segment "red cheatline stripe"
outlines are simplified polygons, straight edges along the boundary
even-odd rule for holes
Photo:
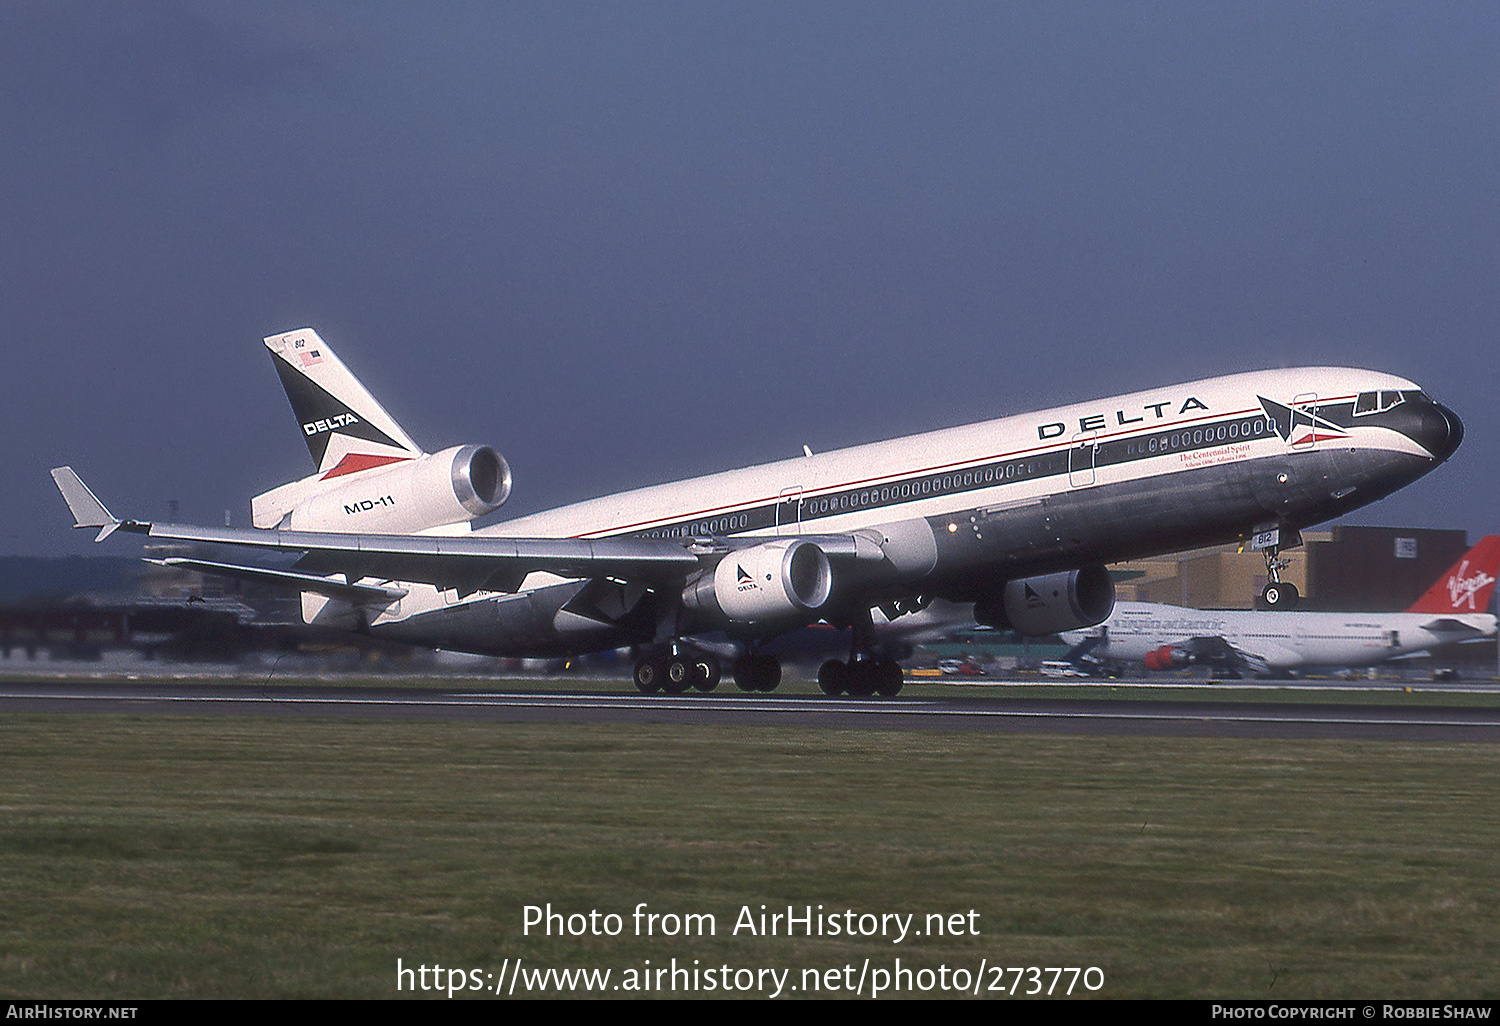
[[[1065,452],[1073,447],[1074,441],[1060,439],[1054,443],[980,456],[971,456],[944,464],[938,464],[822,486],[806,492],[805,499],[894,481],[898,483],[910,478],[964,469],[989,463],[1041,454]],[[768,495],[762,498],[737,502],[703,509],[686,514],[670,513],[655,518],[572,536],[578,538],[600,538],[659,524],[666,526],[701,518],[708,518],[730,511],[736,512],[758,508],[770,502],[779,500],[779,496]],[[1096,443],[1134,436],[1142,439],[1210,421],[1226,421],[1252,415],[1263,415],[1257,407],[1244,410],[1210,414],[1144,430],[1137,428],[1098,434]],[[1321,402],[1328,404],[1339,400],[1329,399]]]
[[[351,453],[345,455],[336,466],[323,475],[322,480],[326,480],[410,459],[411,457],[369,454]]]

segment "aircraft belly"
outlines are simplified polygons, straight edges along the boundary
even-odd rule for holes
[[[1413,456],[1385,451],[1324,449],[1110,481],[1108,467],[1101,467],[1097,484],[1016,502],[928,517],[939,549],[932,577],[934,589],[1048,573],[1092,562],[1108,562],[1237,541],[1270,519],[1300,527],[1322,522],[1371,501],[1372,490],[1395,491],[1391,478],[1411,480],[1429,468]]]
[[[1236,540],[1267,516],[1250,483],[1252,466],[1234,465],[1162,474],[1060,492],[1009,508],[995,507],[929,518],[939,548],[934,576],[941,580],[1030,576],[1093,562],[1106,562]]]

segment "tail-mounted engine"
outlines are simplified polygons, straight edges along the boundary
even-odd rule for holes
[[[1113,581],[1103,564],[1077,570],[1006,582],[999,594],[976,602],[974,613],[976,622],[1036,637],[1093,626],[1108,618],[1113,609],[1115,598]]]
[[[805,617],[809,611],[818,609],[826,602],[831,592],[832,574],[828,557],[816,544],[802,540],[791,539],[771,542],[727,554],[713,570],[688,586],[683,593],[683,603],[689,609],[713,619],[745,624]]]
[[[352,475],[348,482],[314,494],[291,510],[289,526],[294,529],[354,533],[407,533],[466,522],[498,509],[509,496],[512,481],[510,467],[500,454],[488,446],[464,445],[402,461],[389,468]]]

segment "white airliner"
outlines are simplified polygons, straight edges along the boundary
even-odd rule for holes
[[[1496,636],[1497,618],[1488,612],[1500,566],[1500,535],[1485,536],[1441,577],[1408,611],[1400,613],[1288,612],[1276,611],[1204,611],[1154,603],[1117,603],[1109,619],[1092,629],[1062,632],[1078,656],[1104,661],[1140,662],[1149,670],[1172,669],[1196,664],[1236,673],[1244,671],[1265,675],[1313,667],[1364,667],[1449,645]]]
[[[781,667],[762,645],[789,631],[820,621],[850,632],[850,659],[825,662],[819,680],[828,693],[893,694],[901,687],[901,668],[881,648],[870,611],[894,620],[936,598],[972,604],[977,621],[1039,636],[1101,622],[1114,606],[1107,562],[1251,538],[1276,578],[1278,549],[1299,542],[1298,531],[1386,496],[1430,471],[1453,453],[1463,436],[1460,419],[1402,378],[1361,369],[1307,368],[1237,374],[776,462],[617,494],[472,530],[470,522],[499,508],[511,490],[510,468],[494,449],[470,444],[427,454],[406,434],[310,328],[265,339],[317,472],[254,498],[250,530],[118,520],[67,466],[52,472],[80,527],[142,534],[159,543],[214,543],[300,554],[291,570],[208,557],[169,557],[168,564],[300,590],[304,620],[424,645],[491,654],[549,656],[635,646],[635,682],[644,691],[713,688],[720,663],[702,638],[735,642],[734,679],[745,690],[773,690]]]

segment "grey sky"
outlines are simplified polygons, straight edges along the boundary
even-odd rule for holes
[[[1343,363],[1407,374],[1463,416],[1469,436],[1449,465],[1354,521],[1496,530],[1495,326],[1500,317],[1500,9],[1492,4],[1191,3],[1171,4],[384,4],[9,2],[0,6],[0,408],[0,553],[104,552],[74,534],[45,470],[71,462],[118,513],[160,518],[177,498],[185,520],[246,523],[249,496],[311,470],[260,336],[313,325],[421,444],[493,443],[516,469],[515,514],[649,482],[1113,393],[1239,369]]]

